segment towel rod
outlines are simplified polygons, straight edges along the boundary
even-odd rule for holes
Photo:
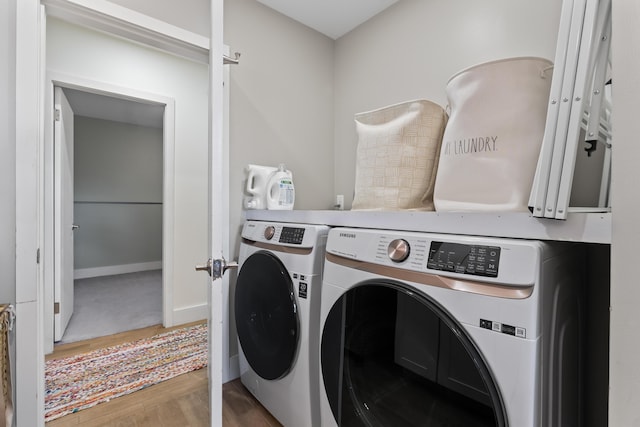
[[[239,59],[241,55],[241,53],[237,52],[234,53],[234,58],[232,58],[226,55],[223,55],[223,64],[228,64],[235,65],[239,64]]]

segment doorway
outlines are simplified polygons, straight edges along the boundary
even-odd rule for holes
[[[67,119],[74,132],[65,132],[67,141],[58,141],[59,134],[54,132],[54,151],[58,153],[61,144],[66,156],[55,155],[54,168],[56,186],[54,206],[64,205],[58,199],[67,200],[72,218],[65,219],[69,224],[55,224],[63,229],[56,237],[70,235],[65,244],[73,247],[57,249],[56,254],[68,253],[72,264],[67,274],[56,274],[55,303],[59,313],[54,313],[54,341],[66,343],[131,330],[162,323],[162,249],[163,173],[163,127],[164,107],[75,89],[54,88],[54,98],[66,98],[72,117],[56,113],[54,129]],[[73,168],[64,168],[65,158],[72,158]],[[65,169],[71,169],[68,183],[64,183]],[[57,283],[66,277],[68,283]],[[60,192],[72,192],[68,197]],[[69,319],[67,327],[62,322]]]
[[[53,219],[45,223],[45,240],[50,260],[45,260],[45,326],[44,342],[46,355],[53,351],[54,341],[70,342],[124,331],[159,323],[168,326],[167,313],[172,305],[172,286],[171,213],[173,209],[173,155],[174,137],[172,132],[174,116],[173,100],[95,82],[81,81],[69,76],[51,75],[49,79],[51,129],[47,132],[44,157],[45,169],[45,208]],[[64,156],[56,152],[61,138],[56,129],[65,114],[57,112],[56,92],[61,92],[67,100],[74,132],[66,132]],[[79,311],[73,317],[74,287],[81,289],[80,296],[94,305],[83,308],[82,301],[75,301]],[[61,199],[71,206],[71,220],[59,214]],[[60,157],[70,157],[73,165],[71,174],[62,167]],[[62,267],[60,252],[70,254],[71,266]],[[65,232],[72,235],[71,244],[60,245]],[[69,322],[68,334],[58,323]],[[62,183],[65,174],[69,183]]]
[[[50,278],[46,277],[45,265],[51,265],[51,241],[45,232],[47,193],[51,184],[44,164],[52,154],[46,152],[45,139],[49,132],[52,76],[47,75],[45,67],[57,76],[74,74],[77,87],[87,87],[86,78],[139,90],[123,98],[149,99],[166,105],[164,135],[174,135],[181,142],[175,149],[179,162],[169,165],[179,178],[165,186],[165,204],[170,199],[176,211],[164,216],[163,242],[163,250],[175,252],[174,264],[168,265],[169,254],[163,253],[164,273],[181,286],[177,292],[171,287],[169,298],[175,296],[175,306],[168,306],[166,288],[163,316],[171,326],[208,316],[210,304],[206,304],[210,281],[192,269],[207,251],[207,208],[212,205],[203,194],[208,194],[208,141],[209,93],[207,89],[209,45],[216,58],[222,56],[222,25],[215,25],[211,44],[203,37],[197,38],[186,32],[177,32],[158,22],[139,19],[141,15],[128,13],[122,9],[106,9],[100,5],[82,6],[61,2],[42,8],[39,2],[19,2],[16,20],[16,69],[21,71],[16,77],[16,140],[21,142],[16,145],[16,271],[16,309],[22,325],[16,332],[16,376],[22,380],[15,387],[20,404],[16,406],[16,416],[26,425],[41,425],[43,410],[43,358],[48,327],[44,323],[53,309]],[[59,22],[56,34],[50,34],[53,19],[44,16],[57,11],[63,14],[66,9],[70,20],[91,27],[98,26],[100,31],[78,35],[81,30]],[[172,56],[160,51],[183,52],[195,61],[174,61]],[[212,15],[222,17],[222,2],[213,2]],[[102,84],[95,92],[114,92],[108,84]],[[141,55],[139,45],[153,46]],[[180,105],[180,114],[176,119],[174,103]],[[223,102],[216,92],[213,98],[215,104]],[[219,69],[213,76],[214,82],[221,78]],[[116,34],[114,38],[106,40],[105,33]],[[219,139],[214,139],[213,147],[221,147]],[[213,369],[214,378],[220,378],[219,370]],[[173,203],[174,193],[180,195],[177,203]],[[128,45],[124,39],[132,39],[134,43]],[[63,76],[55,82],[66,81]]]

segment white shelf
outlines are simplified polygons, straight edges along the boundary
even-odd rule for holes
[[[360,211],[304,210],[282,211],[272,210],[247,210],[244,217],[249,220],[256,220],[352,227],[454,234],[544,240],[582,242],[611,244],[611,213],[598,213],[570,212],[566,220],[536,218],[527,213],[461,213],[416,212]]]

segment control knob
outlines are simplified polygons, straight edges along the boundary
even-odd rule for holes
[[[406,240],[402,239],[396,239],[389,243],[387,251],[389,258],[394,262],[401,262],[407,259],[410,253],[410,245]]]
[[[266,240],[271,240],[273,237],[275,233],[275,227],[273,226],[268,226],[264,231],[264,236]]]

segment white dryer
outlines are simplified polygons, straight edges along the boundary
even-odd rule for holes
[[[254,221],[247,221],[243,227],[239,258],[239,271],[235,289],[235,318],[238,335],[241,377],[241,381],[275,418],[287,427],[314,427],[319,425],[319,325],[320,289],[322,282],[322,267],[328,230],[328,226]]]
[[[363,229],[333,228],[328,237],[321,305],[321,368],[320,393],[322,426],[458,426],[565,427],[582,425],[581,388],[582,298],[580,269],[584,259],[579,244],[555,244],[533,241]]]

